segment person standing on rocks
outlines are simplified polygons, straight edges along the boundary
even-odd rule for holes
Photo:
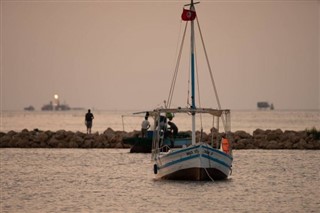
[[[87,134],[91,134],[92,122],[94,118],[93,114],[92,114],[90,109],[88,109],[88,111],[85,116],[85,122],[87,129]]]

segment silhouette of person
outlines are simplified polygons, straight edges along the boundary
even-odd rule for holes
[[[150,127],[150,124],[148,120],[148,117],[146,116],[144,121],[142,122],[141,127],[141,133],[142,137],[146,137],[147,135],[147,131]]]
[[[92,122],[94,118],[93,114],[92,114],[90,109],[88,109],[88,111],[85,116],[85,122],[87,129],[87,134],[91,134]]]
[[[178,133],[178,127],[170,120],[168,123],[170,131],[170,137],[171,147],[174,147],[174,141]]]

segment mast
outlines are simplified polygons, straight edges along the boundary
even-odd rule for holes
[[[194,20],[191,20],[191,108],[194,109],[196,108],[195,101],[195,54],[195,49],[194,51],[195,43],[194,45],[195,40],[194,29]],[[195,113],[192,113],[192,144],[194,145],[196,142],[195,130],[196,122],[195,117]],[[193,0],[191,0],[190,9],[191,11],[195,11],[194,3]]]

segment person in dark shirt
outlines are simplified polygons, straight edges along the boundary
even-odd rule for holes
[[[85,116],[85,122],[87,129],[87,134],[91,134],[92,122],[92,121],[94,118],[93,114],[92,114],[90,109],[88,109],[88,111]]]
[[[171,120],[168,122],[170,134],[171,147],[173,148],[174,146],[174,141],[178,133],[178,128]]]

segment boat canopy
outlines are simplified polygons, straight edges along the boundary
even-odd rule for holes
[[[230,110],[228,109],[224,109],[218,110],[220,109],[204,108],[183,108],[177,107],[179,108],[159,108],[155,109],[152,111],[148,111],[138,112],[134,114],[147,113],[151,116],[154,116],[158,114],[165,113],[193,113],[210,114],[213,116],[221,117],[224,114],[230,114]]]

